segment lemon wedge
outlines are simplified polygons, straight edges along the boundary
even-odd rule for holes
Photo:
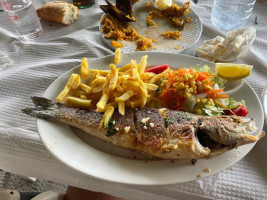
[[[165,10],[171,6],[172,4],[172,0],[155,0],[154,3],[155,8],[159,10]]]
[[[243,64],[227,63],[216,63],[215,65],[215,69],[217,73],[217,75],[221,78],[225,79],[226,80],[237,80],[242,79],[249,76],[253,67],[252,65]]]

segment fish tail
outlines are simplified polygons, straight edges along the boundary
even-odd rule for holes
[[[61,106],[62,108],[62,104],[57,103],[50,100],[42,97],[37,97],[35,96],[31,98],[35,106],[34,108],[30,108],[22,109],[22,112],[31,116],[33,116],[39,118],[48,120],[52,120],[58,118],[58,112],[60,108]]]

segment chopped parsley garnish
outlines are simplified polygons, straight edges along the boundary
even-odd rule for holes
[[[115,128],[113,128],[115,124],[115,120],[111,118],[108,122],[108,127],[106,128],[108,128],[106,136],[109,137],[114,135],[117,131]]]
[[[112,129],[115,123],[115,120],[111,118],[108,122],[108,129]]]
[[[116,129],[108,129],[107,132],[106,136],[109,137],[114,135],[117,131]]]
[[[166,129],[170,124],[173,124],[173,121],[171,117],[167,117],[169,118],[165,118],[165,125]]]
[[[191,116],[187,116],[187,120],[191,120],[193,118]]]

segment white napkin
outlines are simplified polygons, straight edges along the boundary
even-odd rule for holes
[[[227,36],[224,40],[224,38],[220,36],[216,36],[216,37],[210,40],[205,40],[196,50],[196,52],[199,57],[207,59],[213,61],[232,61],[244,55],[250,48],[256,36],[256,29],[253,27],[249,27],[245,28],[242,28],[237,30],[229,31],[227,34]]]

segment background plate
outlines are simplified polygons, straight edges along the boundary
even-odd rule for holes
[[[183,19],[190,17],[193,21],[185,24],[184,28],[181,32],[181,40],[163,39],[163,36],[160,36],[161,33],[169,31],[174,31],[179,30],[171,26],[167,18],[158,19],[154,19],[157,25],[157,28],[152,27],[147,27],[146,22],[146,18],[148,15],[148,11],[145,10],[145,6],[146,2],[150,1],[150,6],[153,7],[153,3],[152,0],[146,1],[142,0],[133,6],[134,14],[135,19],[136,17],[136,21],[129,24],[142,36],[157,40],[156,44],[153,41],[153,47],[148,49],[149,51],[166,52],[174,52],[176,53],[181,52],[193,46],[199,39],[201,35],[202,31],[202,24],[198,15],[190,8],[190,12],[185,15]],[[122,47],[122,52],[133,52],[136,48],[135,41],[131,41],[127,42],[125,41],[121,41],[124,45],[123,49]],[[101,32],[101,22],[99,28],[103,39],[107,45],[114,50],[116,49],[109,43],[113,40],[103,38],[105,34]],[[178,5],[182,5],[185,1],[172,1]],[[157,46],[157,49],[152,48]],[[105,16],[103,14],[102,18]],[[177,47],[177,49],[174,48]]]
[[[114,146],[94,138],[82,132],[60,123],[51,122],[37,119],[37,125],[40,136],[44,144],[53,155],[65,164],[78,171],[96,178],[115,182],[140,185],[158,185],[171,184],[189,181],[197,179],[197,175],[204,177],[218,172],[227,168],[245,156],[252,148],[255,144],[250,144],[227,152],[219,156],[209,159],[199,159],[194,167],[191,163],[191,159],[179,160],[172,162],[168,160],[159,160],[145,161],[141,158],[135,159],[132,151]],[[169,64],[171,68],[188,67],[198,64],[202,65],[207,64],[213,69],[215,64],[195,57],[177,54],[153,52],[137,52],[135,53],[122,54],[121,61],[118,67],[128,64],[132,58],[140,62],[141,56],[148,55],[148,65]],[[259,100],[252,88],[246,82],[245,81],[240,88],[231,95],[237,100],[245,99],[249,113],[248,117],[255,118],[259,132],[263,128],[263,111]],[[54,100],[65,85],[70,76],[74,72],[79,73],[79,66],[64,74],[53,82],[45,92],[44,97]],[[109,64],[114,61],[114,56],[107,56],[89,62],[89,68],[108,69]],[[205,167],[211,169],[210,174],[204,171]]]

